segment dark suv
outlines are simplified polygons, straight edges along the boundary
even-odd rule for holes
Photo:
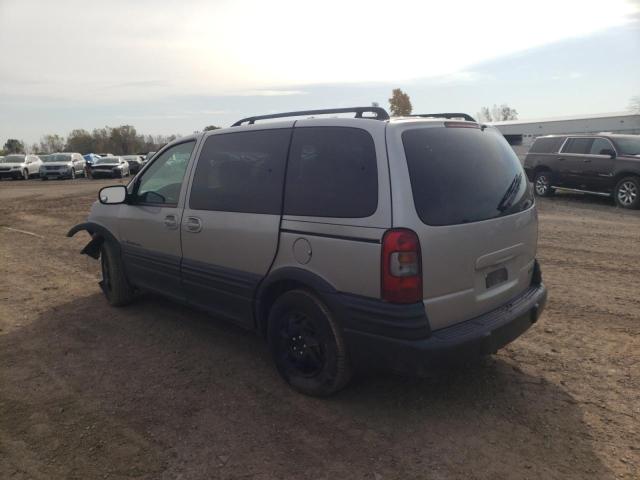
[[[537,138],[526,157],[524,165],[526,173],[535,186],[535,193],[540,196],[551,196],[557,188],[572,190],[613,197],[618,205],[625,208],[636,209],[640,208],[640,135],[596,134],[594,135],[552,135]]]

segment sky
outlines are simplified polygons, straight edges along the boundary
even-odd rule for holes
[[[129,124],[145,134],[188,134],[210,125],[228,126],[241,117],[280,111],[378,104],[387,108],[392,88],[400,87],[410,95],[415,112],[462,111],[475,115],[482,106],[506,103],[517,110],[521,119],[624,111],[633,96],[640,95],[640,0],[498,0],[441,2],[418,0],[324,0],[320,3],[301,0],[137,0],[98,2],[67,0],[0,0],[0,145],[8,138],[19,138],[30,144],[49,132],[65,136],[74,128],[88,129]]]

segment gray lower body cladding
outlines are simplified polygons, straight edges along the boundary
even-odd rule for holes
[[[543,283],[533,284],[525,291],[504,305],[483,315],[433,332],[427,337],[420,339],[395,338],[358,330],[345,328],[345,335],[352,360],[357,367],[381,369],[410,374],[420,374],[439,364],[457,363],[494,353],[521,335],[538,319],[546,304],[547,290]]]

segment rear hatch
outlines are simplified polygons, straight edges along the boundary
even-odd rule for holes
[[[405,210],[393,216],[417,233],[421,245],[424,304],[432,329],[437,330],[472,318],[502,306],[530,286],[537,241],[537,215],[534,207],[532,190],[517,156],[501,134],[493,128],[481,128],[473,122],[433,122],[402,125],[399,134],[410,180],[406,186],[412,193],[397,203]]]

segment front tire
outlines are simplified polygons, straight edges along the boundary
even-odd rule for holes
[[[119,253],[115,247],[111,242],[105,241],[101,247],[101,255],[102,279],[100,285],[109,303],[113,306],[123,306],[131,303],[134,297],[134,290],[127,280]]]
[[[28,170],[25,169],[23,172],[22,177],[23,180],[27,180],[29,179],[29,175]]]
[[[346,386],[352,375],[344,339],[341,331],[333,315],[322,301],[314,294],[306,290],[299,289],[288,291],[278,298],[269,313],[268,326],[268,342],[278,371],[285,381],[296,390],[307,395],[323,397],[331,395]]]
[[[71,168],[70,177],[71,180],[74,180],[76,177],[76,173],[74,168]]]
[[[616,204],[621,207],[631,209],[640,209],[640,177],[625,177],[618,182],[615,188],[614,193]]]
[[[541,171],[536,174],[534,180],[534,190],[537,195],[543,197],[548,197],[554,194],[555,190],[551,185],[551,175],[549,171]]]

